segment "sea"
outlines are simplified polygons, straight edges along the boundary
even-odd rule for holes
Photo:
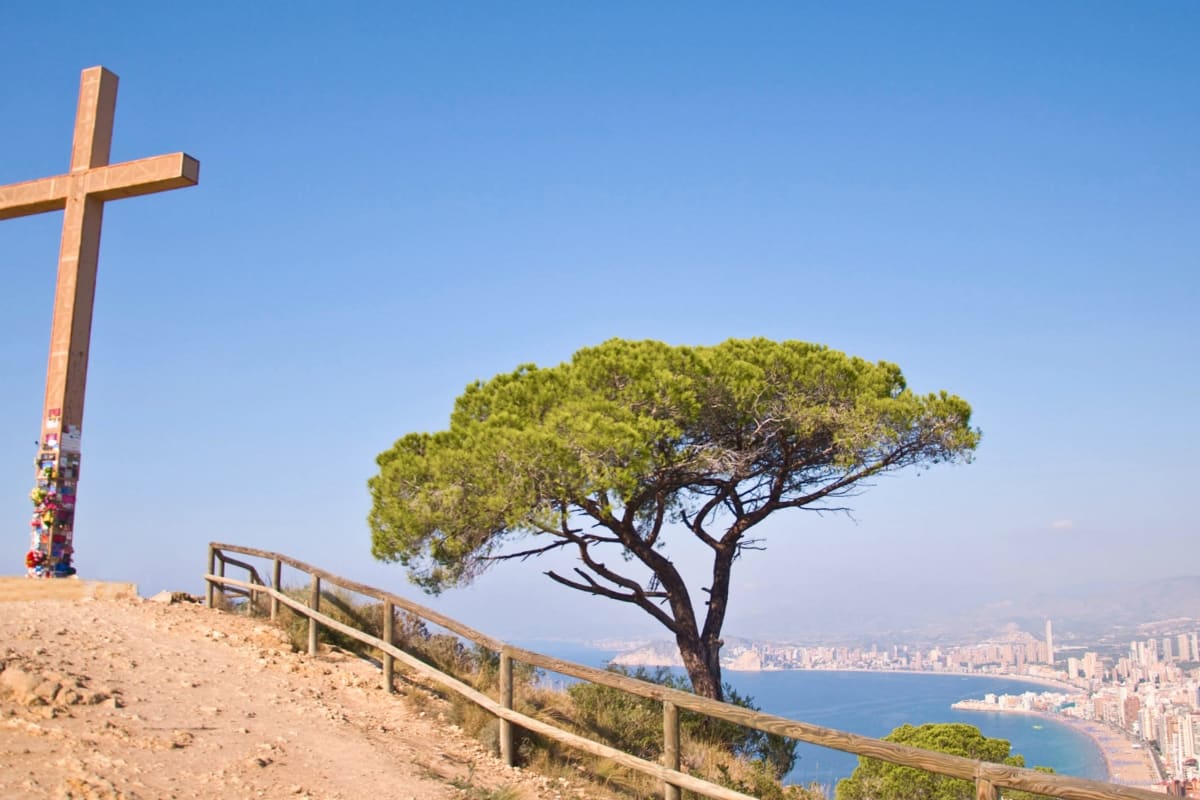
[[[986,737],[1008,739],[1012,752],[1023,755],[1027,766],[1049,766],[1059,773],[1098,780],[1108,779],[1102,752],[1092,739],[1064,724],[1040,716],[955,710],[950,705],[962,699],[982,699],[985,693],[1010,694],[1043,690],[1035,684],[1005,678],[944,674],[803,670],[755,672],[723,671],[723,679],[767,713],[880,739],[902,724],[961,722],[978,727]],[[789,783],[835,787],[838,781],[849,776],[857,765],[857,756],[800,742],[796,766],[786,779]],[[617,653],[563,642],[523,642],[522,647],[591,666],[603,667]]]

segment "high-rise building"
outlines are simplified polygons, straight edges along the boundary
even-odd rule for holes
[[[1052,630],[1052,622],[1048,619],[1045,625],[1046,653],[1046,663],[1050,665],[1054,665],[1054,654]]]
[[[1191,650],[1188,634],[1184,633],[1180,633],[1177,637],[1178,655],[1179,660],[1184,661],[1188,661],[1195,660],[1196,656]]]
[[[1123,726],[1131,730],[1138,720],[1141,707],[1140,701],[1135,693],[1126,697],[1123,702]]]

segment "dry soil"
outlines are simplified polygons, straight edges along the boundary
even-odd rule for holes
[[[324,651],[315,658],[292,652],[282,632],[266,622],[212,610],[193,603],[83,597],[75,600],[0,601],[0,797],[106,800],[149,800],[155,798],[309,798],[354,800],[469,798],[541,799],[586,797],[586,791],[561,779],[553,780],[505,767],[481,745],[445,721],[443,704],[406,685],[399,696],[385,693],[377,666],[340,651]]]

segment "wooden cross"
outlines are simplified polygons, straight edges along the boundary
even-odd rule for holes
[[[65,209],[63,223],[35,487],[34,492],[33,546],[26,560],[31,574],[50,576],[72,575],[73,523],[86,376],[103,208],[105,201],[196,185],[200,162],[182,152],[109,165],[118,79],[115,74],[99,66],[82,71],[69,173],[0,187],[0,220]]]

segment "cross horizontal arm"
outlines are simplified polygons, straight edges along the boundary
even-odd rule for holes
[[[96,168],[77,174],[67,174],[0,187],[0,220],[65,209],[67,197],[75,189],[76,183],[81,181],[84,194],[104,200],[131,197],[198,184],[199,162],[185,153],[174,153]]]
[[[18,183],[0,187],[0,220],[13,218],[64,209],[68,191],[73,181],[73,175],[61,175],[52,177]]]
[[[130,197],[194,185],[198,183],[199,161],[182,152],[136,160],[93,169],[86,173],[86,194],[106,200]]]

